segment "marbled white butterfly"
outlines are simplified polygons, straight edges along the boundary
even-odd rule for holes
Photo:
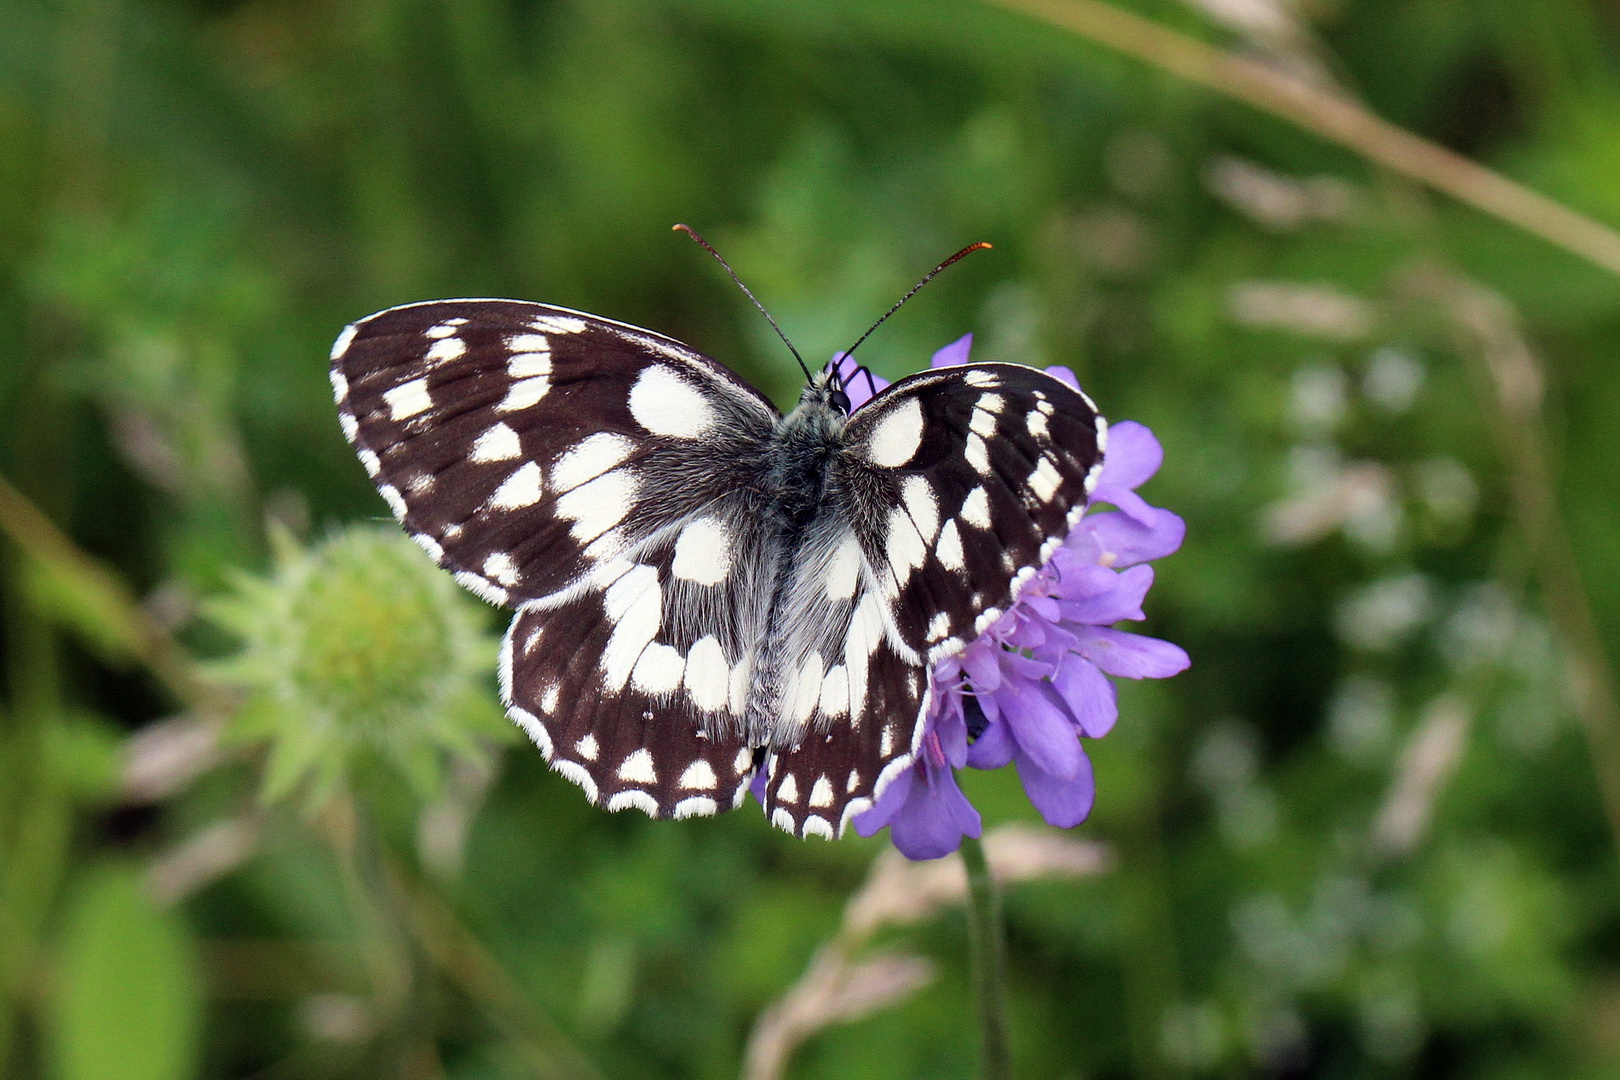
[[[374,314],[346,328],[332,349],[331,378],[344,432],[397,518],[430,556],[482,599],[517,610],[501,649],[500,680],[505,707],[556,769],[611,811],[633,806],[658,817],[704,816],[739,805],[760,769],[769,820],[796,835],[836,836],[911,761],[923,738],[933,662],[958,651],[1000,616],[1081,516],[1100,467],[1107,425],[1084,395],[1039,370],[1003,362],[939,368],[901,379],[854,413],[832,365],[814,375],[788,416],[717,362],[657,333],[567,309],[516,300],[468,299],[413,303]]]

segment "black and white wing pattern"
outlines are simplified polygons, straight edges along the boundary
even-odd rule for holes
[[[783,728],[803,732],[795,741],[779,740],[767,761],[766,810],[775,824],[797,835],[837,835],[913,758],[923,734],[933,662],[955,654],[1007,610],[1022,588],[1080,519],[1101,467],[1107,425],[1084,395],[1041,371],[1006,363],[934,369],[895,383],[851,417],[833,472],[832,493],[795,562],[781,668],[787,672]]]
[[[763,762],[766,810],[774,824],[797,835],[836,836],[915,757],[923,737],[932,668],[994,622],[1079,519],[1100,468],[1106,426],[1085,396],[1040,371],[1004,363],[936,369],[901,381],[846,418],[826,372],[813,381],[788,418],[717,363],[661,335],[565,309],[511,300],[453,300],[394,307],[348,327],[333,348],[331,377],[343,430],[404,528],[438,563],[485,600],[518,609],[502,647],[500,670],[504,704],[555,768],[612,811],[634,806],[660,818],[709,814],[738,805]]]
[[[759,555],[768,518],[756,480],[762,448],[780,416],[769,402],[721,366],[670,338],[565,309],[510,300],[450,300],[409,305],[381,312],[348,327],[333,348],[331,378],[344,432],[404,528],[438,563],[485,600],[520,609],[502,645],[501,676],[506,706],[554,766],[611,810],[634,806],[661,817],[713,813],[739,802],[754,771],[752,750],[739,736],[751,650],[764,633],[771,590]]]

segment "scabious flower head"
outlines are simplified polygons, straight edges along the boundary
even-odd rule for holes
[[[510,730],[489,698],[493,646],[485,611],[430,563],[396,529],[351,528],[307,549],[278,533],[274,569],[265,577],[240,577],[233,592],[215,599],[208,607],[214,621],[241,641],[240,651],[210,666],[213,677],[243,695],[243,706],[233,719],[230,735],[238,741],[265,744],[269,752],[262,795],[269,802],[295,795],[310,810],[318,809],[331,793],[383,762],[423,799],[432,798],[451,759],[482,757],[492,742],[510,739]]]
[[[856,831],[867,837],[888,826],[895,846],[910,859],[938,858],[957,849],[963,836],[979,836],[980,816],[957,786],[955,770],[965,767],[993,769],[1013,764],[1031,802],[1050,825],[1075,826],[1089,814],[1095,793],[1091,766],[1079,739],[1106,735],[1118,718],[1113,678],[1166,678],[1187,668],[1187,653],[1172,643],[1112,628],[1116,622],[1143,619],[1142,602],[1155,576],[1148,563],[1179,549],[1186,529],[1178,515],[1148,505],[1135,490],[1157,472],[1163,450],[1147,427],[1127,420],[1110,426],[1103,468],[1089,502],[1114,506],[1114,510],[1087,514],[1029,582],[1010,609],[958,655],[938,661],[933,673],[931,703],[920,750],[913,765],[888,786],[873,807],[855,819]],[[841,354],[834,361],[857,408],[888,383],[856,374],[854,363]],[[966,364],[972,344],[970,334],[935,353],[933,367]],[[1054,366],[1046,372],[1078,389],[1073,373]]]

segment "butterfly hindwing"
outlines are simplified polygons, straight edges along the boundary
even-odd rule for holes
[[[843,656],[835,688],[846,688],[847,716],[828,704],[842,695],[825,693],[803,725],[804,736],[791,748],[778,750],[767,761],[766,809],[774,823],[797,834],[840,832],[912,758],[922,737],[932,662],[957,652],[1008,609],[1022,587],[1079,520],[1099,471],[1107,426],[1087,398],[1052,376],[1019,365],[989,364],[935,369],[901,380],[852,416],[836,472],[840,495],[825,545],[839,551],[852,544],[859,552],[858,570],[852,577],[841,559],[813,557],[812,545],[798,562],[794,594],[820,614],[794,619],[792,626],[805,640],[787,650],[794,655]]]
[[[541,750],[552,767],[580,786],[590,800],[614,811],[634,807],[657,817],[707,816],[738,805],[754,772],[753,751],[737,736],[704,734],[702,714],[687,695],[649,690],[646,685],[657,675],[649,670],[617,691],[604,693],[596,666],[580,659],[605,651],[614,629],[599,598],[586,595],[550,612],[524,611],[515,618],[502,647],[501,669],[503,698],[509,712]]]

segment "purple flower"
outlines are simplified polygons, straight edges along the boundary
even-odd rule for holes
[[[911,859],[934,859],[958,849],[962,837],[980,835],[980,817],[956,785],[955,768],[995,769],[1012,762],[1032,803],[1048,823],[1064,828],[1078,824],[1088,815],[1094,798],[1093,771],[1079,739],[1105,736],[1117,718],[1116,694],[1109,677],[1162,678],[1182,672],[1190,662],[1184,650],[1166,641],[1114,629],[1115,622],[1143,619],[1142,602],[1155,577],[1149,562],[1178,550],[1186,530],[1182,518],[1146,503],[1134,490],[1154,475],[1162,462],[1162,448],[1146,426],[1128,421],[1110,426],[1104,465],[1090,503],[1108,503],[1118,510],[1087,515],[1030,581],[1010,609],[958,655],[938,662],[933,675],[933,697],[919,756],[854,823],[858,834],[869,837],[887,825],[896,848]],[[966,364],[971,344],[971,334],[936,352],[933,367]],[[845,388],[857,408],[873,395],[864,373]],[[856,365],[842,354],[834,359],[841,373],[853,377]],[[1046,372],[1077,388],[1073,373],[1055,366]]]

